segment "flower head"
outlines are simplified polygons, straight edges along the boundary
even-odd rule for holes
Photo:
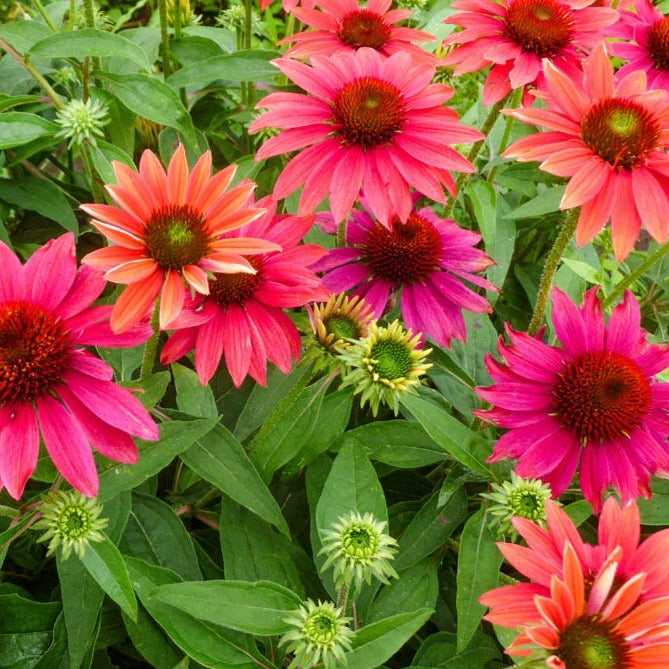
[[[195,348],[195,367],[202,384],[206,385],[215,373],[223,355],[235,386],[240,386],[247,373],[263,386],[266,382],[267,359],[271,360],[285,374],[300,355],[300,338],[297,328],[282,309],[300,307],[310,301],[327,298],[329,294],[311,267],[326,251],[317,246],[299,243],[311,227],[313,216],[306,217],[275,215],[275,204],[268,197],[257,204],[268,207],[267,213],[259,219],[220,238],[222,242],[255,238],[282,250],[252,256],[248,259],[256,273],[215,273],[209,283],[209,295],[188,299],[182,314],[169,326],[175,330],[163,349],[160,360],[165,364],[174,361]]]
[[[82,262],[106,270],[105,278],[109,281],[128,285],[115,303],[111,321],[112,328],[119,333],[129,329],[145,315],[160,295],[160,326],[163,330],[174,320],[183,307],[186,293],[184,281],[195,293],[209,294],[208,272],[255,274],[256,270],[244,256],[264,253],[279,249],[276,244],[259,239],[224,236],[229,232],[261,216],[264,211],[248,202],[256,185],[247,181],[228,190],[237,166],[231,165],[211,178],[211,153],[205,152],[189,174],[184,147],[180,145],[171,160],[166,173],[155,154],[149,150],[143,151],[138,173],[118,161],[113,163],[118,184],[105,186],[117,206],[86,204],[81,208],[93,217],[92,224],[114,244],[88,254]]]
[[[611,63],[603,43],[595,49],[585,65],[585,73],[571,77],[547,63],[545,69],[548,109],[527,109],[507,110],[508,114],[522,121],[547,127],[551,132],[533,134],[516,142],[503,155],[523,161],[541,160],[541,170],[570,179],[559,207],[565,209],[581,206],[576,233],[577,243],[586,244],[610,219],[615,253],[618,260],[624,259],[636,243],[642,224],[660,244],[669,236],[669,220],[666,215],[669,205],[669,108],[666,91],[646,91],[646,76],[641,72],[630,73],[616,85]]]
[[[14,498],[20,498],[26,483],[36,466],[41,437],[49,455],[64,478],[83,494],[92,497],[98,493],[98,478],[91,446],[108,458],[127,463],[137,462],[138,451],[130,435],[154,441],[159,437],[158,428],[140,402],[127,390],[113,383],[113,369],[82,347],[89,346],[117,347],[140,345],[151,336],[151,328],[142,324],[122,335],[114,335],[109,326],[111,307],[91,306],[104,290],[105,282],[101,275],[88,267],[77,269],[73,234],[65,234],[37,250],[24,266],[4,243],[0,243],[0,481]]]
[[[361,393],[361,402],[363,407],[368,401],[375,416],[381,403],[391,406],[396,415],[399,409],[399,398],[406,393],[414,390],[421,382],[421,378],[432,365],[423,361],[433,349],[418,349],[422,338],[420,333],[413,335],[411,330],[406,331],[396,319],[387,327],[380,326],[374,321],[369,327],[368,334],[363,338],[351,341],[350,346],[339,353],[339,359],[347,366],[348,370],[343,379],[343,386],[353,386],[356,394]]]
[[[492,493],[485,493],[481,495],[493,502],[489,509],[490,514],[495,518],[500,534],[506,534],[516,538],[517,534],[511,522],[514,517],[526,518],[544,527],[546,520],[546,503],[551,497],[551,491],[549,486],[538,479],[526,479],[518,476],[512,471],[510,481],[504,481],[500,484],[492,483]]]
[[[491,105],[503,99],[511,90],[534,84],[543,84],[542,59],[546,59],[571,75],[576,75],[580,70],[581,53],[590,51],[603,38],[602,29],[614,23],[619,13],[609,7],[597,6],[576,0],[458,0],[451,6],[462,11],[448,17],[445,22],[464,27],[463,31],[452,34],[445,40],[445,44],[458,46],[445,59],[445,64],[455,66],[456,76],[492,65],[483,90],[484,105]]]
[[[500,364],[489,356],[486,367],[497,385],[477,389],[480,396],[495,406],[476,414],[500,427],[511,428],[497,443],[491,459],[520,458],[515,472],[521,476],[540,477],[550,485],[554,496],[559,496],[569,484],[580,461],[580,481],[584,496],[598,511],[601,507],[601,495],[608,486],[615,486],[625,503],[642,494],[650,496],[649,475],[659,470],[669,471],[669,384],[659,382],[654,376],[669,365],[669,347],[649,344],[645,341],[646,332],[640,328],[640,307],[631,293],[627,291],[622,304],[617,305],[606,325],[596,287],[587,292],[582,307],[578,309],[565,294],[556,288],[553,294],[553,322],[561,346],[550,346],[531,336],[508,329],[511,347],[499,342],[499,352],[505,364]]]
[[[86,102],[76,99],[69,100],[63,110],[58,110],[56,114],[56,121],[61,128],[56,135],[69,140],[68,148],[88,142],[94,145],[96,144],[96,137],[103,137],[103,128],[109,121],[107,109],[104,105],[90,98]]]
[[[536,660],[551,669],[639,669],[647,667],[662,669],[669,661],[669,596],[649,596],[645,584],[657,567],[648,559],[637,561],[632,570],[623,570],[623,564],[635,556],[638,537],[638,513],[635,502],[621,510],[616,501],[609,497],[600,521],[600,543],[596,546],[583,543],[569,517],[552,500],[547,503],[548,531],[525,519],[514,519],[514,526],[527,542],[529,547],[503,543],[497,544],[508,562],[531,581],[494,589],[481,597],[481,603],[491,608],[485,619],[495,624],[520,630],[520,634],[507,649],[507,653]],[[617,546],[601,537],[618,539]],[[667,551],[666,530],[662,540]],[[610,523],[615,520],[625,522],[615,526]]]
[[[317,604],[309,599],[285,621],[293,628],[283,635],[279,644],[287,647],[285,651],[295,656],[287,669],[310,669],[317,665],[329,669],[335,669],[346,664],[345,653],[350,649],[354,633],[349,626],[350,618],[344,616],[343,611],[331,602],[323,602],[319,600]]]
[[[49,541],[47,556],[52,554],[58,546],[62,546],[62,558],[67,559],[73,550],[81,559],[89,542],[100,542],[106,540],[103,531],[108,523],[108,519],[100,517],[102,506],[97,500],[88,498],[73,490],[65,492],[60,491],[45,500],[41,507],[42,516],[36,525],[36,529],[42,528],[47,530],[38,541]]]
[[[465,285],[462,279],[490,290],[497,290],[493,285],[475,273],[482,271],[494,263],[486,253],[474,247],[481,235],[461,228],[452,220],[438,218],[430,209],[412,210],[406,222],[395,216],[387,227],[376,221],[364,211],[355,211],[347,225],[347,239],[349,246],[333,249],[318,265],[318,269],[325,271],[324,284],[334,292],[353,289],[354,293],[363,297],[370,306],[374,317],[381,318],[389,299],[401,291],[401,306],[403,318],[408,328],[431,336],[439,345],[449,346],[452,337],[466,340],[466,328],[462,312],[463,308],[478,313],[491,311],[488,301]]]
[[[175,25],[177,22],[177,18],[181,26],[187,26],[197,24],[199,21],[200,17],[192,12],[191,0],[166,0],[167,16],[169,25]],[[177,16],[177,12],[179,12],[178,17]]]
[[[431,64],[436,61],[434,55],[418,46],[414,42],[436,41],[435,37],[429,33],[415,29],[394,25],[411,17],[411,11],[398,9],[390,10],[391,0],[368,0],[366,7],[361,8],[357,0],[319,0],[318,5],[321,10],[296,8],[293,13],[302,23],[315,29],[298,33],[284,39],[285,43],[296,43],[284,55],[288,57],[301,58],[308,58],[312,56],[326,56],[341,52],[351,52],[363,47],[373,48],[386,56],[404,50],[419,60]]]
[[[459,124],[456,113],[443,105],[454,93],[449,87],[431,83],[436,68],[413,60],[410,54],[399,52],[386,57],[367,46],[350,53],[339,53],[327,58],[313,56],[310,66],[284,57],[274,63],[288,78],[305,90],[306,94],[280,92],[268,95],[258,105],[269,109],[250,126],[251,133],[270,127],[284,128],[279,135],[266,141],[257,152],[257,160],[299,149],[300,153],[289,162],[276,183],[273,196],[280,200],[304,185],[299,207],[299,213],[310,213],[328,194],[335,223],[344,220],[363,188],[370,212],[386,225],[394,214],[405,220],[412,206],[410,185],[436,201],[445,202],[443,187],[454,193],[455,185],[449,170],[473,172],[473,165],[448,145],[475,141],[483,137],[479,131]]]
[[[327,555],[322,571],[334,565],[333,575],[336,587],[339,589],[345,585],[353,585],[359,588],[363,581],[370,585],[372,576],[387,584],[390,578],[398,577],[390,562],[394,559],[397,543],[390,535],[384,532],[387,522],[379,521],[370,513],[361,514],[355,510],[342,517],[325,532],[321,553]]]

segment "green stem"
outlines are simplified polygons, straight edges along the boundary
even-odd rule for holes
[[[244,30],[244,48],[249,51],[252,47],[253,23],[253,4],[252,0],[244,0],[245,13]],[[253,83],[249,81],[246,88],[246,93],[244,102],[247,108],[253,108],[255,101],[255,87]]]
[[[503,135],[500,144],[498,152],[502,154],[507,147],[509,141],[514,120],[512,116],[507,116]],[[524,88],[520,87],[513,92],[511,99],[511,108],[515,109],[520,106],[522,99]],[[491,170],[487,178],[488,182],[493,182],[500,165],[495,165]]]
[[[338,248],[346,246],[346,242],[347,224],[346,219],[338,224],[337,228],[336,239],[336,245]]]
[[[174,35],[175,39],[181,39],[181,30],[182,26],[181,21],[181,6],[179,0],[175,0],[173,14],[174,31]]]
[[[49,83],[37,70],[30,62],[29,59],[24,57],[3,39],[0,39],[0,49],[2,49],[20,63],[31,75],[52,101],[55,108],[61,111],[65,106],[57,92],[53,89]]]
[[[501,110],[510,96],[506,97],[494,104],[490,110],[480,130],[486,137],[474,143],[466,155],[467,160],[472,162],[476,159],[487,140],[489,134],[498,119]],[[457,194],[465,183],[471,178],[471,174],[461,173],[456,182],[456,197],[453,198],[446,212],[446,218],[451,215],[455,205]]]
[[[345,615],[347,606],[350,589],[350,584],[346,581],[339,590],[337,598],[337,608],[341,609],[343,614]]]
[[[160,335],[159,322],[159,302],[157,302],[151,320],[151,325],[153,332],[152,336],[146,343],[140,373],[140,379],[145,379],[153,373]]]
[[[87,28],[95,28],[95,9],[93,0],[83,0],[84,14]],[[100,60],[97,56],[92,58],[93,69],[98,71],[101,67]]]
[[[169,34],[168,29],[168,20],[166,0],[158,0],[161,37],[161,50],[163,65],[163,73],[165,80],[171,74]]]
[[[49,16],[46,12],[44,6],[40,0],[34,0],[34,3],[38,10],[38,11],[51,31],[55,33],[55,32],[59,32],[58,31],[55,25]]]
[[[564,214],[562,228],[553,246],[549,252],[542,272],[535,307],[528,329],[530,335],[535,335],[541,324],[549,298],[553,279],[563,255],[573,236],[577,225],[580,208],[568,209]]]
[[[631,272],[620,281],[616,285],[610,294],[602,300],[602,307],[605,308],[610,306],[618,301],[626,289],[645,274],[654,264],[662,259],[664,255],[669,252],[669,241],[658,247],[655,252],[649,255]]]

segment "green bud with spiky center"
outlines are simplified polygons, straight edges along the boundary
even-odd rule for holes
[[[109,121],[106,108],[101,104],[89,98],[86,102],[76,99],[69,100],[64,109],[57,111],[56,121],[61,127],[56,136],[69,140],[67,147],[71,148],[75,145],[79,146],[86,142],[96,145],[96,137],[103,137],[103,128]]]
[[[339,589],[352,584],[359,588],[363,582],[370,584],[373,576],[387,585],[389,578],[396,578],[397,574],[390,563],[395,558],[397,541],[384,531],[387,523],[383,521],[379,521],[370,513],[360,514],[357,510],[341,517],[325,532],[321,554],[326,554],[327,558],[322,568],[323,571],[333,565],[335,586]]]
[[[60,491],[45,500],[41,508],[42,516],[35,526],[36,529],[43,529],[47,531],[37,540],[41,542],[49,541],[48,554],[52,554],[58,546],[62,546],[62,556],[65,560],[73,550],[81,559],[89,542],[100,542],[105,538],[102,532],[109,522],[106,518],[100,518],[103,506],[95,499],[87,498],[77,491]]]
[[[317,665],[321,666],[325,669],[335,669],[347,663],[345,653],[350,649],[354,633],[349,626],[350,618],[343,616],[343,612],[331,602],[315,603],[309,599],[285,621],[292,629],[282,636],[280,643],[288,653],[293,653],[294,657],[287,669],[309,669]]]
[[[493,502],[489,510],[497,525],[500,536],[516,539],[518,535],[511,522],[513,517],[519,517],[528,519],[542,526],[546,526],[546,501],[551,498],[550,486],[537,479],[526,479],[518,476],[512,471],[511,481],[504,481],[500,484],[491,484],[492,492],[481,495]]]

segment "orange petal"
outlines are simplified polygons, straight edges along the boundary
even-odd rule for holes
[[[207,275],[205,271],[196,265],[186,265],[182,271],[183,276],[190,285],[200,294],[209,295],[209,284]]]
[[[207,212],[215,201],[229,186],[237,170],[237,166],[234,164],[227,167],[209,179],[209,181],[204,185],[199,193],[195,194],[195,199],[191,201],[193,207],[196,211]]]
[[[645,580],[645,573],[637,574],[629,580],[615,593],[602,612],[605,619],[615,619],[620,617],[630,610],[640,596]]]
[[[216,240],[209,245],[211,249],[217,251],[236,253],[247,255],[253,255],[267,253],[275,251],[281,251],[282,247],[277,243],[262,239],[247,237],[229,237]]]
[[[124,263],[106,272],[104,278],[115,283],[128,284],[136,283],[145,279],[150,276],[159,267],[153,258],[142,258]]]
[[[98,220],[126,230],[132,234],[143,235],[144,228],[142,219],[138,218],[125,210],[110,205],[102,204],[91,204],[80,204],[81,209],[94,218]]]
[[[185,291],[182,278],[180,274],[174,270],[168,270],[166,274],[161,293],[160,301],[159,324],[161,329],[166,329],[170,324],[179,314],[183,307],[185,296]]]
[[[146,149],[142,154],[139,165],[139,173],[148,190],[147,197],[150,201],[154,209],[167,205],[167,180],[165,171],[162,164],[159,159],[153,151]]]
[[[130,249],[119,246],[109,246],[94,251],[86,255],[82,260],[83,263],[96,268],[106,270],[112,269],[121,264],[146,258],[145,252],[135,249]]]
[[[145,248],[145,244],[143,239],[120,228],[97,220],[91,220],[91,224],[99,231],[110,241],[117,245],[136,250],[140,250]]]
[[[185,204],[186,191],[188,180],[188,166],[184,146],[180,144],[173,155],[167,170],[167,185],[169,202],[172,204]]]
[[[159,293],[163,280],[163,271],[156,271],[143,281],[129,285],[121,294],[114,306],[110,321],[110,326],[115,333],[121,333],[129,330],[146,316]]]
[[[186,191],[185,201],[189,203],[194,203],[199,195],[204,189],[210,177],[212,163],[210,150],[201,155],[189,176]]]

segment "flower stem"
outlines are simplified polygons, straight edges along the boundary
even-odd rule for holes
[[[94,5],[93,0],[83,0],[84,13],[85,17],[86,25],[89,28],[95,28],[95,9]],[[92,58],[93,69],[99,70],[101,66],[100,64],[100,60],[97,56]]]
[[[58,31],[50,16],[46,12],[41,0],[33,0],[36,7],[37,7],[38,11],[51,31],[55,33]]]
[[[498,151],[500,155],[504,152],[509,141],[514,120],[512,116],[507,116],[504,131]],[[522,99],[524,88],[520,87],[511,94],[511,108],[515,109],[520,106]],[[493,182],[500,165],[494,165],[487,178],[487,181]]]
[[[649,255],[630,273],[618,282],[610,294],[602,300],[603,309],[617,302],[627,288],[640,278],[657,262],[661,260],[669,251],[669,241],[658,247],[653,253]]]
[[[252,46],[253,24],[253,5],[252,0],[244,0],[245,13],[244,30],[244,49],[250,50]],[[255,87],[253,82],[249,81],[246,86],[244,102],[247,108],[252,108],[255,103]]]
[[[153,372],[160,335],[159,322],[159,302],[157,302],[151,320],[151,325],[153,332],[152,336],[146,343],[140,373],[140,379],[145,379]]]
[[[339,590],[337,600],[337,608],[341,609],[345,616],[348,601],[348,597],[350,592],[350,582],[345,582]]]
[[[164,79],[168,78],[171,72],[170,57],[170,49],[168,27],[168,20],[166,0],[158,0],[161,37],[161,51]]]
[[[578,207],[565,211],[562,228],[553,246],[549,252],[542,272],[535,307],[528,329],[530,335],[536,334],[542,321],[549,298],[552,282],[563,255],[572,238],[577,225],[580,210]]]

